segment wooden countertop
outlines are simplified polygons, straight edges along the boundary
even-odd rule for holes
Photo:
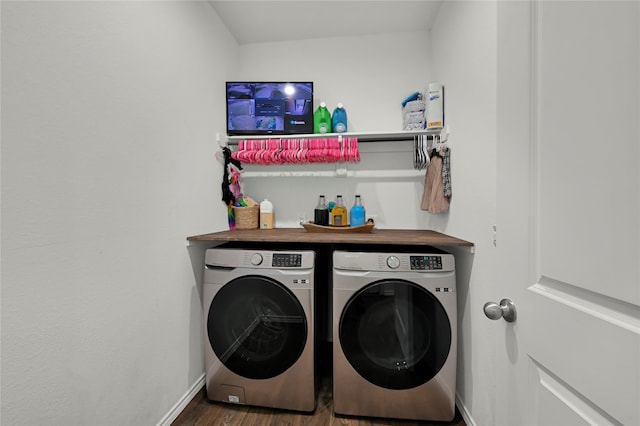
[[[365,244],[408,245],[454,246],[474,247],[473,243],[434,231],[426,230],[373,229],[371,233],[347,233],[343,232],[315,233],[310,233],[301,228],[277,228],[269,230],[231,230],[187,237],[188,241],[212,241],[225,242],[230,241],[243,242],[284,242],[307,243],[342,243]]]

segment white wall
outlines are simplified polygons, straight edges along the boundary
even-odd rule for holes
[[[2,2],[2,378],[2,424],[135,425],[156,424],[203,374],[201,302],[185,237],[227,228],[220,198],[221,166],[214,160],[215,132],[224,126],[224,84],[237,66],[237,45],[206,2]]]
[[[426,77],[429,73],[428,36],[427,32],[409,32],[397,34],[386,34],[351,37],[330,37],[319,39],[270,43],[248,44],[240,46],[241,61],[237,79],[277,80],[290,79],[314,81],[314,102],[316,107],[324,100],[332,111],[338,102],[342,102],[347,110],[349,121],[349,131],[356,132],[396,131],[402,129],[401,102],[407,95],[424,88]]]
[[[439,218],[429,220],[427,226],[475,242],[475,253],[472,258],[461,253],[457,258],[458,278],[459,337],[457,393],[464,409],[470,411],[476,424],[492,424],[493,404],[493,344],[485,338],[491,334],[486,329],[494,324],[483,316],[482,307],[486,301],[500,299],[499,295],[487,294],[487,290],[496,278],[497,259],[493,242],[493,226],[496,216],[496,161],[497,19],[496,2],[443,2],[432,32],[435,76],[446,83],[446,118],[452,132],[455,148],[452,154],[452,176],[453,194],[451,210],[446,224]]]
[[[311,40],[241,45],[241,64],[237,79],[278,80],[314,80],[314,103],[316,108],[323,100],[332,112],[338,102],[342,102],[348,113],[349,132],[394,132],[402,130],[401,101],[415,91],[423,91],[431,78],[431,64],[429,52],[429,36],[427,32],[409,32],[398,34],[386,34],[355,37],[333,37]],[[348,206],[352,205],[355,194],[361,194],[368,216],[375,216],[379,228],[419,228],[420,217],[425,215],[419,208],[424,178],[415,178],[402,181],[392,180],[378,181],[366,179],[317,178],[248,178],[243,180],[244,193],[258,201],[266,197],[273,201],[277,227],[298,227],[298,217],[304,214],[306,219],[311,219],[320,194],[326,195],[328,200],[333,200],[337,194],[342,194]],[[350,170],[412,169],[412,144],[407,142],[360,144],[362,163],[345,165]],[[336,165],[296,165],[284,167],[267,166],[269,170],[334,170]],[[265,166],[247,165],[246,170],[265,171]]]

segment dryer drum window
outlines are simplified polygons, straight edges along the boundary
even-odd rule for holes
[[[368,285],[355,294],[347,303],[342,313],[339,325],[339,340],[346,358],[354,369],[366,380],[381,387],[389,389],[409,389],[423,384],[435,377],[445,363],[451,347],[451,333],[450,322],[443,306],[430,292],[412,282],[401,280],[381,280]]]
[[[294,364],[303,352],[307,340],[308,324],[302,305],[290,290],[272,278],[254,275],[248,275],[234,279],[221,288],[212,301],[208,315],[207,331],[210,344],[218,359],[229,369],[240,376],[253,379],[267,379],[281,374]]]

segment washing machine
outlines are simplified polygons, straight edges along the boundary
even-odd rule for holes
[[[316,404],[318,378],[315,356],[314,304],[314,271],[315,253],[311,251],[281,251],[214,248],[206,250],[203,289],[206,389],[207,397],[212,401],[303,411],[314,411]]]
[[[418,420],[451,421],[455,414],[455,405],[457,320],[455,266],[454,256],[443,252],[416,253],[352,252],[336,250],[333,254],[333,410],[338,414]]]

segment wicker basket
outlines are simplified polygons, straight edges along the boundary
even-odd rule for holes
[[[233,207],[236,229],[258,229],[259,219],[259,207],[257,204],[256,206],[244,207]]]

